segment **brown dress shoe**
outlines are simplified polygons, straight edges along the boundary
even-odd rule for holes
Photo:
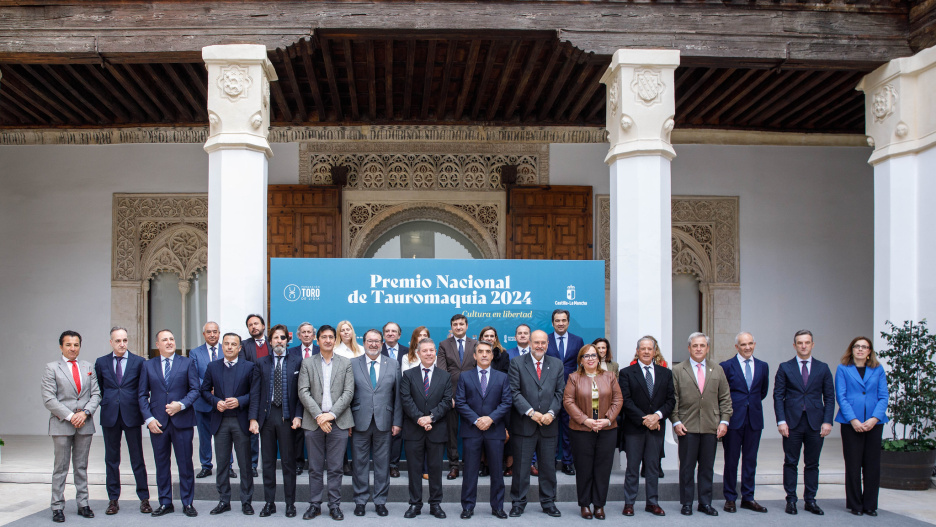
[[[581,507],[581,518],[589,520],[593,518],[593,516],[591,510],[587,507]]]
[[[594,511],[594,518],[600,520],[604,520],[605,518],[605,513],[603,507],[596,507]]]
[[[118,500],[110,500],[106,509],[105,514],[108,515],[113,515],[118,513],[119,509]]]
[[[531,468],[531,475],[535,477],[537,477],[539,476],[539,472],[537,467],[536,465],[532,465]]]
[[[150,504],[148,499],[143,499],[140,503],[140,512],[146,514],[151,514],[152,512],[152,508]]]
[[[621,513],[625,516],[634,516],[634,506],[632,505],[625,505]]]
[[[647,504],[645,507],[645,511],[653,514],[656,516],[665,516],[665,513],[662,508],[658,505],[653,505]]]
[[[449,480],[453,480],[458,478],[459,476],[459,468],[456,466],[452,466],[448,474],[447,475],[447,479]]]
[[[752,511],[762,513],[767,513],[767,508],[761,505],[753,500],[749,501],[745,500],[742,500],[740,506],[743,509],[751,510]]]
[[[735,501],[726,501],[724,506],[723,509],[725,512],[733,513],[737,512],[736,504]]]
[[[506,477],[512,477],[513,473],[513,469],[512,466],[508,466],[504,469],[503,476]]]

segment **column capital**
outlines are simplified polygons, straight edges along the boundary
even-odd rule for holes
[[[611,63],[600,81],[607,86],[606,125],[609,135],[610,148],[605,160],[609,164],[620,158],[641,155],[660,155],[670,159],[676,156],[669,139],[674,126],[675,106],[674,72],[679,63],[679,50],[620,49],[614,53]]]
[[[855,88],[865,93],[865,122],[869,145],[875,148],[869,160],[870,164],[875,165],[889,158],[920,152],[936,145],[936,74],[936,46],[922,50],[912,57],[894,59],[865,76]]]
[[[272,157],[272,151],[267,140],[270,122],[270,82],[277,80],[276,72],[268,58],[265,46],[246,44],[208,46],[202,49],[202,56],[208,70],[208,92],[209,136],[204,148],[209,153],[221,149],[248,149],[262,152],[268,157]]]

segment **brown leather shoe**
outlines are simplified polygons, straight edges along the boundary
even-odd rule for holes
[[[114,515],[118,513],[119,509],[119,505],[117,500],[110,500],[106,509],[105,514],[108,515]]]
[[[647,504],[645,507],[645,511],[653,514],[656,516],[665,516],[664,510],[658,505],[653,505]]]
[[[737,512],[736,504],[735,501],[726,501],[724,506],[723,509],[725,512],[733,513]]]
[[[140,512],[146,514],[151,514],[152,512],[153,511],[148,499],[143,499],[140,503]]]
[[[447,479],[449,480],[453,480],[458,478],[459,476],[459,470],[457,466],[452,466],[448,474],[447,475]]]
[[[425,480],[428,480],[428,475],[427,473],[423,473],[422,477],[424,481]]]
[[[749,501],[745,500],[741,500],[740,508],[749,510],[760,513],[767,513],[767,508],[761,505],[753,500]]]
[[[596,507],[594,511],[594,518],[598,520],[604,520],[605,518],[605,513],[603,507]]]
[[[513,475],[513,470],[512,466],[508,466],[504,468],[503,476],[506,477],[512,477]]]
[[[634,516],[634,506],[632,505],[625,505],[623,509],[622,514],[625,516]]]
[[[537,477],[539,476],[539,472],[537,466],[535,465],[531,465],[531,475]]]
[[[591,510],[587,507],[581,507],[581,518],[589,520],[593,518],[593,516]]]

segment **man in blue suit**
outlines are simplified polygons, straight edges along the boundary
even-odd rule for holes
[[[382,329],[382,333],[384,342],[381,348],[381,354],[387,356],[396,361],[398,365],[398,370],[402,368],[403,357],[407,355],[409,351],[409,347],[399,343],[402,331],[400,327],[397,323],[390,321],[385,324]],[[390,448],[390,456],[389,475],[393,478],[397,478],[401,476],[398,467],[402,451],[402,434],[399,433],[391,437]]]
[[[797,514],[796,500],[797,471],[801,449],[804,457],[805,510],[821,516],[824,512],[815,502],[819,480],[819,460],[824,438],[831,432],[835,405],[835,397],[833,377],[828,365],[810,356],[814,343],[812,333],[807,330],[800,330],[794,335],[795,358],[780,364],[775,378],[774,403],[779,432],[783,437],[784,460],[783,483],[787,498],[785,513]]]
[[[756,344],[753,336],[747,332],[741,332],[736,337],[737,356],[720,363],[729,383],[733,409],[727,432],[722,442],[725,460],[723,475],[723,484],[725,500],[724,511],[731,513],[737,512],[737,471],[739,462],[743,454],[741,496],[741,508],[763,513],[768,510],[754,500],[756,464],[759,445],[764,424],[762,401],[768,394],[769,370],[767,363],[753,357]]]
[[[194,495],[194,472],[192,463],[194,427],[196,422],[193,404],[199,396],[198,378],[194,360],[175,354],[175,341],[172,332],[164,329],[156,333],[156,342],[159,356],[145,362],[140,378],[138,395],[140,408],[145,423],[149,430],[156,465],[159,507],[151,513],[155,517],[174,512],[172,500],[171,455],[174,449],[180,482],[180,492],[184,515],[191,517],[198,516],[192,503]]]
[[[251,405],[259,394],[259,378],[254,374],[255,364],[238,358],[241,346],[240,337],[234,333],[226,333],[222,342],[224,360],[213,361],[208,365],[200,391],[202,399],[212,407],[209,427],[215,440],[216,458],[219,469],[216,478],[216,484],[220,499],[218,505],[209,512],[212,516],[231,510],[230,502],[231,498],[230,471],[232,447],[235,452],[242,475],[240,482],[240,498],[243,514],[252,516],[253,477],[249,470],[250,458],[250,434],[248,416]]]
[[[147,475],[142,446],[142,430],[143,419],[139,406],[138,391],[140,375],[145,359],[127,351],[128,337],[126,328],[114,327],[110,334],[110,342],[113,352],[98,358],[95,364],[95,371],[102,397],[100,405],[99,417],[105,445],[106,485],[109,503],[105,514],[112,515],[119,511],[118,501],[121,489],[120,478],[121,437],[125,435],[140,504],[140,513],[151,513]]]
[[[526,324],[521,324],[516,327],[515,334],[515,341],[517,346],[508,350],[507,351],[509,360],[512,360],[517,357],[530,352],[530,342],[531,328]]]
[[[212,437],[209,426],[212,409],[210,404],[199,397],[195,402],[196,419],[199,442],[199,460],[202,468],[195,478],[203,478],[212,474]],[[189,356],[195,362],[200,386],[204,381],[205,373],[209,363],[222,357],[219,343],[220,331],[218,324],[210,320],[203,327],[204,344],[191,350]],[[230,478],[237,478],[236,473],[231,469]]]
[[[578,368],[577,355],[584,343],[581,337],[568,332],[570,321],[569,310],[557,309],[552,312],[552,324],[555,332],[549,334],[547,354],[564,361],[564,380]],[[563,465],[562,472],[568,475],[575,475],[569,432],[569,417],[564,408],[560,411],[559,422],[560,420],[559,430],[560,436],[556,454],[560,451]]]
[[[508,515],[503,509],[505,487],[502,468],[504,442],[506,438],[506,420],[512,404],[512,398],[508,375],[491,368],[493,350],[489,342],[479,341],[475,347],[474,358],[477,365],[474,371],[467,371],[460,375],[455,396],[455,408],[460,418],[460,434],[463,444],[465,471],[463,477],[461,500],[462,508],[461,519],[469,519],[473,515],[477,496],[477,487],[482,451],[486,453],[486,457],[490,470],[490,502],[493,515],[499,519],[507,519]]]
[[[320,349],[318,344],[314,342],[315,338],[315,328],[310,322],[303,322],[297,327],[297,332],[300,344],[291,348],[287,349],[287,354],[299,357],[300,361],[320,353]],[[295,472],[297,476],[301,475],[306,464],[304,452],[305,439],[304,432],[300,429],[296,430],[293,451],[295,455],[296,465]]]

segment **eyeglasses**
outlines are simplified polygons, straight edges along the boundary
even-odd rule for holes
[[[595,354],[586,354],[582,356],[582,359],[597,359],[599,355]]]
[[[861,344],[855,344],[852,349],[859,350],[869,350],[870,348],[870,346]]]

